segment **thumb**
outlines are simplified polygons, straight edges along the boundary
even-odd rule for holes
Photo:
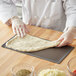
[[[59,46],[64,39],[65,38],[61,38],[61,37],[56,41],[60,41],[60,43],[56,46],[60,47]]]
[[[66,39],[62,40],[62,42],[57,46],[60,47],[64,46],[68,44],[67,39]]]

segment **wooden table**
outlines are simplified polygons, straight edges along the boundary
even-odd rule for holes
[[[12,31],[11,27],[4,24],[0,22],[0,72],[0,76],[13,76],[11,74],[11,70],[13,66],[19,63],[19,64],[23,63],[27,63],[35,67],[35,68],[39,66],[47,64],[53,65],[56,64],[48,61],[47,61],[34,57],[24,54],[18,52],[12,51],[8,49],[2,48],[1,45],[9,39],[14,35],[12,32]],[[55,40],[59,38],[62,33],[60,32],[48,29],[44,29],[39,27],[32,26],[28,26],[28,27],[30,30],[30,34],[36,36],[46,39],[51,40]],[[63,61],[61,64],[63,64],[64,67],[66,67],[66,65],[69,59],[76,55],[76,47]],[[70,46],[74,46],[75,48],[76,44],[76,40],[74,40],[73,44]]]

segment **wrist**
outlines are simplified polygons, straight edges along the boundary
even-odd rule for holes
[[[19,17],[15,16],[11,18],[11,21],[15,20],[19,20]]]
[[[68,32],[72,35],[76,36],[76,27],[69,27],[68,30]]]
[[[69,27],[68,30],[69,32],[76,33],[76,27]]]
[[[19,18],[20,17],[15,16],[11,18],[11,22],[14,23],[19,23],[23,21]]]

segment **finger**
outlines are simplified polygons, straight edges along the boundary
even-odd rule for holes
[[[29,31],[26,25],[24,25],[25,31],[27,33],[29,33]]]
[[[60,38],[62,39],[60,39],[56,40],[61,42],[56,46],[58,47],[64,39],[65,38]]]
[[[26,35],[25,28],[23,28],[22,30],[24,37]]]
[[[25,35],[25,33],[24,28],[21,28],[22,36],[23,38]]]
[[[18,29],[18,36],[20,36],[21,38],[21,36],[19,28]]]
[[[17,36],[21,36],[20,32],[18,27],[16,27]]]
[[[19,29],[21,37],[23,37],[23,30],[20,24]]]
[[[13,33],[16,34],[17,34],[16,29],[15,27],[12,27]]]
[[[64,46],[68,44],[67,39],[64,39],[60,44],[58,47],[60,47]]]
[[[14,29],[14,33],[17,34],[16,29],[15,27]]]
[[[25,36],[27,32],[26,31],[25,25],[23,25],[23,32],[24,36]]]
[[[62,42],[64,39],[65,38],[62,38],[58,40]]]
[[[65,37],[61,36],[60,37],[58,40],[58,41],[62,41],[64,38]]]

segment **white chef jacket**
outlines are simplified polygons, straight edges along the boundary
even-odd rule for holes
[[[76,27],[76,0],[22,0],[22,13],[23,21],[25,24],[29,24],[30,23],[32,25],[40,26],[46,28],[50,28],[56,30],[62,31],[65,30],[65,32],[68,28],[69,27],[73,26]],[[0,20],[4,22],[4,23],[8,21],[11,17],[16,16],[17,16],[17,12],[16,7],[13,1],[14,0],[0,0]]]

